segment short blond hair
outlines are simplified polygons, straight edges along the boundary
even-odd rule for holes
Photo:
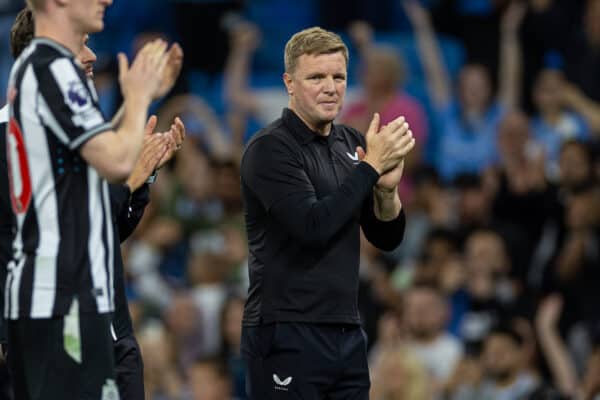
[[[311,27],[294,34],[287,43],[285,47],[284,59],[285,67],[285,72],[289,73],[293,73],[297,65],[298,58],[304,54],[311,55],[317,55],[341,52],[348,66],[349,54],[347,46],[345,45],[340,36],[333,32],[328,31],[319,27]]]

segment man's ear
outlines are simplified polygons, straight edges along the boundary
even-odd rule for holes
[[[293,80],[291,74],[290,74],[286,72],[286,73],[283,74],[283,80],[286,87],[287,91],[289,95],[293,95]]]

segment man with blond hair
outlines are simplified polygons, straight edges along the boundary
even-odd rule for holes
[[[110,328],[111,314],[114,310],[114,266],[116,254],[113,226],[107,181],[123,181],[131,172],[141,150],[148,107],[153,96],[159,92],[168,57],[165,43],[159,40],[144,48],[130,68],[124,55],[119,56],[121,86],[125,111],[120,127],[115,131],[101,113],[93,84],[75,57],[84,47],[86,33],[102,31],[104,11],[112,0],[42,0],[28,1],[35,18],[35,38],[16,60],[9,81],[7,147],[11,205],[16,219],[16,230],[5,292],[5,313],[10,354],[8,360],[17,399],[118,399]],[[164,137],[162,146],[166,147],[169,139]]]
[[[370,242],[382,249],[391,250],[398,246],[403,237],[405,219],[397,189],[402,173],[404,158],[414,146],[412,133],[403,117],[399,117],[386,126],[379,128],[379,115],[375,114],[365,136],[353,129],[333,123],[342,106],[346,88],[348,50],[338,35],[320,28],[309,28],[294,35],[286,44],[284,81],[290,101],[281,118],[256,134],[246,147],[242,162],[242,187],[246,216],[249,250],[250,287],[243,320],[242,350],[248,366],[249,394],[253,400],[288,398],[297,399],[367,399],[370,385],[366,353],[366,339],[361,328],[357,303],[360,227]]]
[[[146,135],[143,149],[132,173],[124,184],[111,184],[109,190],[115,225],[114,243],[116,248],[127,238],[137,225],[149,200],[149,184],[145,183],[154,170],[164,164],[174,155],[177,148],[184,140],[185,128],[180,119],[176,118],[168,132],[154,135],[152,130],[157,121],[156,117],[151,117],[146,127]],[[112,318],[111,331],[113,338],[117,380],[121,400],[144,400],[143,363],[138,344],[134,334],[125,291],[125,284],[122,258],[118,249],[115,253],[114,276],[114,287],[115,309]],[[11,29],[10,40],[11,52],[15,60],[31,42],[34,36],[34,20],[31,10],[27,7],[19,12]],[[169,49],[169,61],[163,75],[163,87],[156,97],[161,97],[167,93],[175,83],[182,66],[183,53],[179,45],[175,44]],[[89,78],[93,78],[93,66],[96,60],[96,54],[87,46],[88,34],[83,37],[85,43],[76,57]],[[0,214],[7,213],[6,223],[12,222],[12,212],[7,188],[5,197],[0,190]],[[8,179],[8,172],[5,167],[4,137],[1,137],[0,145],[0,181]],[[9,251],[12,244],[12,233],[3,244],[0,240],[0,264],[3,278],[7,260],[3,255],[5,246]],[[165,134],[172,139],[166,154],[161,151],[160,137]],[[6,129],[5,107],[0,110],[0,137]],[[1,334],[0,343],[5,344],[5,335]],[[3,290],[4,278],[0,282]],[[3,295],[0,301],[3,305]],[[1,327],[3,333],[4,323]]]

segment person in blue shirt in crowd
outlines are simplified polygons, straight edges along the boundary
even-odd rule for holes
[[[546,172],[549,179],[557,178],[559,157],[562,144],[568,140],[579,140],[586,141],[590,136],[590,129],[584,118],[575,110],[568,108],[568,104],[565,99],[567,81],[561,68],[562,61],[557,53],[551,52],[546,57],[546,67],[537,75],[532,94],[536,112],[531,120],[531,132],[534,140],[542,147],[546,164]]]
[[[415,0],[404,2],[406,12],[413,26],[421,59],[424,67],[437,126],[440,132],[436,163],[442,177],[449,181],[461,173],[478,173],[496,161],[498,157],[496,147],[497,127],[505,112],[516,105],[519,93],[520,80],[519,67],[519,48],[517,32],[525,13],[524,4],[512,3],[503,16],[500,52],[500,85],[497,96],[493,98],[491,77],[485,66],[475,63],[469,63],[463,66],[458,77],[457,92],[453,93],[451,80],[448,72],[443,63],[442,57],[428,11]]]

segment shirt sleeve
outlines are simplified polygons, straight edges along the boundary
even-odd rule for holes
[[[124,241],[133,233],[143,216],[145,207],[149,202],[149,190],[147,184],[142,185],[139,189],[132,193],[127,185],[120,185],[114,184],[110,186],[110,194],[112,210],[116,220],[116,224],[118,228],[120,242]]]
[[[267,135],[251,144],[245,154],[242,163],[242,182],[262,204],[265,210],[274,218],[283,225],[292,236],[306,245],[318,247],[326,246],[336,233],[354,217],[358,218],[363,202],[371,195],[373,186],[380,176],[369,164],[361,163],[355,168],[337,190],[322,198],[318,198],[314,188],[295,150],[287,144],[273,136]]]
[[[146,206],[150,203],[150,192],[148,184],[144,184],[130,195],[131,196],[126,215],[128,223],[125,230],[120,229],[121,239],[123,241],[127,239],[137,227],[143,217]],[[125,216],[121,216],[123,219]]]
[[[404,211],[402,208],[400,213],[396,219],[389,221],[382,221],[377,218],[374,211],[374,198],[372,194],[366,197],[361,210],[360,224],[368,241],[376,247],[387,252],[393,250],[402,242],[404,234],[406,222]],[[358,140],[358,144],[367,150],[365,137],[357,131],[355,131],[355,136]]]
[[[385,251],[391,251],[398,247],[403,240],[406,223],[406,218],[403,208],[399,213],[398,217],[390,221],[382,221],[377,218],[374,212],[374,200],[372,195],[365,201],[362,209],[360,223],[367,240],[376,247]]]
[[[50,64],[36,67],[35,71],[39,87],[39,94],[37,108],[39,115],[43,122],[57,137],[61,142],[72,150],[77,149],[96,134],[112,129],[112,125],[106,121],[100,109],[94,88],[85,75],[83,70],[70,58],[64,57],[53,60]]]

